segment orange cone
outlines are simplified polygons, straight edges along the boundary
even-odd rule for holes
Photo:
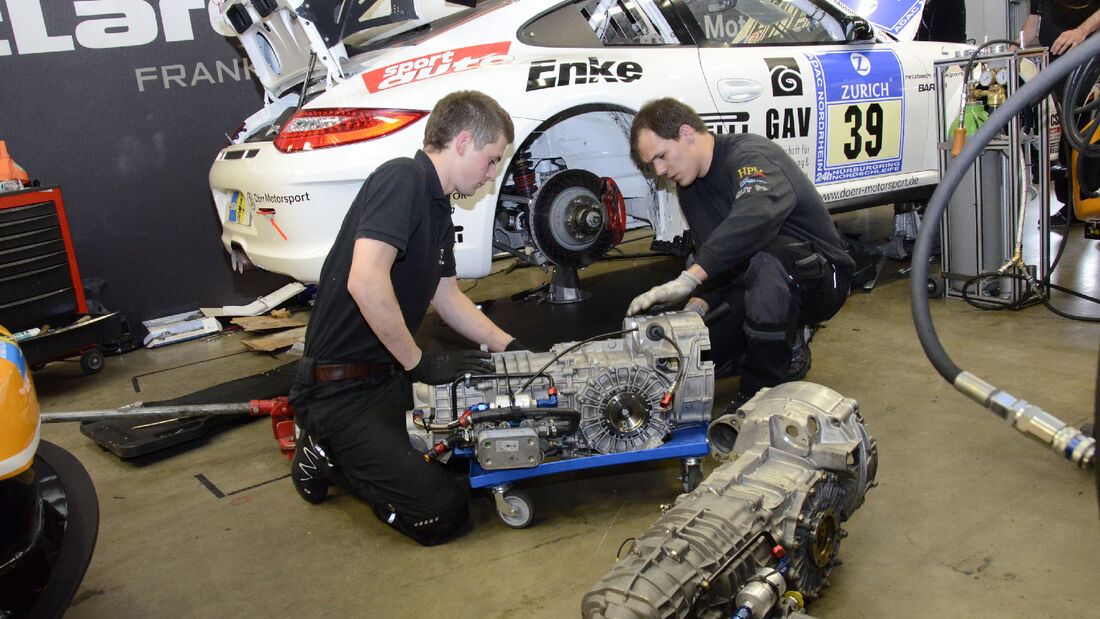
[[[18,180],[25,184],[29,183],[29,178],[25,170],[11,159],[7,150],[5,141],[0,140],[0,182],[8,180]]]

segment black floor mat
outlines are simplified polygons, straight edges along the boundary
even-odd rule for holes
[[[132,418],[87,422],[81,423],[81,432],[106,449],[126,460],[165,451],[178,452],[181,445],[198,446],[209,434],[256,418],[249,415],[218,415],[177,419],[168,419],[137,415]],[[264,373],[234,380],[173,399],[153,402],[146,402],[144,406],[184,406],[189,405],[246,402],[255,399],[269,399],[287,395],[293,382],[298,363],[294,361]]]

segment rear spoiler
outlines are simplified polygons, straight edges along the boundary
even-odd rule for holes
[[[249,57],[259,80],[270,96],[276,97],[305,79],[313,55],[326,70],[329,83],[341,81],[345,77],[343,63],[349,58],[343,41],[349,35],[404,22],[435,18],[448,11],[446,3],[472,8],[477,0],[368,0],[361,2],[338,0],[212,0],[209,6],[211,23],[214,30],[226,36],[238,36]]]

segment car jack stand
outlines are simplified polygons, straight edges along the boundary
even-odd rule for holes
[[[590,297],[591,293],[581,290],[579,286],[579,280],[577,270],[572,267],[554,265],[550,282],[529,290],[512,295],[512,301],[524,301],[535,299],[540,303],[547,302],[554,304],[568,304],[582,301]]]
[[[848,242],[849,251],[853,257],[865,256],[877,258],[875,263],[859,271],[853,279],[853,287],[861,287],[866,290],[872,290],[888,259],[903,261],[910,258],[910,248],[919,231],[921,219],[914,203],[900,203],[895,205],[893,223],[890,239],[884,244],[874,245],[853,241]],[[898,274],[907,275],[910,268],[902,268]]]
[[[572,267],[564,267],[556,264],[553,269],[547,299],[552,304],[567,304],[582,301],[590,297],[591,293],[581,290],[579,286],[579,280],[577,270]]]

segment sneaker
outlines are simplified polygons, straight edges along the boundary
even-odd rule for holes
[[[321,503],[325,498],[327,491],[331,484],[325,474],[325,470],[330,466],[322,449],[313,442],[312,438],[295,426],[296,444],[295,452],[292,462],[291,478],[294,488],[305,501],[314,504]]]
[[[797,381],[805,377],[810,369],[812,360],[812,356],[808,342],[812,339],[813,331],[812,327],[807,326],[799,329],[794,343],[792,347],[791,359],[787,376],[785,382]]]
[[[724,411],[722,415],[735,413],[756,394],[749,395],[739,392],[734,398]]]

